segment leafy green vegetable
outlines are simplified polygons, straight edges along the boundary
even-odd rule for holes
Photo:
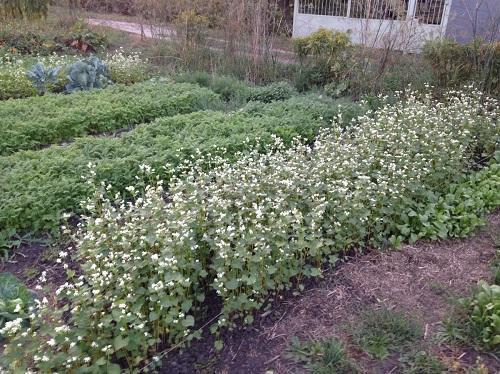
[[[15,320],[17,318],[23,318],[28,311],[29,306],[33,300],[33,295],[20,280],[10,273],[0,273],[0,329],[2,329],[7,322]],[[2,336],[0,332],[0,338]]]
[[[149,82],[128,86],[114,86],[104,90],[77,93],[70,95],[60,95],[52,94],[41,97],[34,97],[21,100],[0,102],[0,116],[2,123],[0,130],[0,155],[11,154],[20,150],[36,149],[43,146],[70,140],[75,137],[116,130],[140,123],[148,122],[158,117],[190,112],[219,106],[218,97],[209,90],[188,84],[170,84]]]

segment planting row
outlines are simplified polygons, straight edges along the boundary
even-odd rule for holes
[[[0,101],[0,116],[2,120],[0,131],[0,155],[10,154],[21,150],[36,149],[42,146],[70,140],[76,137],[88,134],[96,134],[128,127],[137,124],[147,122],[159,117],[191,112],[220,106],[218,96],[208,89],[189,84],[171,84],[147,82],[129,86],[112,86],[107,89],[75,93],[71,95],[49,95],[18,100]]]
[[[482,101],[479,92],[470,95],[460,94],[442,104],[411,96],[392,107],[384,107],[347,131],[336,124],[319,136],[312,147],[298,143],[289,149],[276,137],[269,152],[261,153],[259,147],[236,155],[233,164],[218,156],[198,153],[193,161],[176,168],[166,167],[166,173],[173,175],[166,190],[163,175],[156,176],[161,166],[142,165],[139,180],[126,187],[126,195],[115,194],[110,180],[93,166],[91,184],[96,186],[95,195],[84,203],[88,213],[75,240],[78,260],[82,262],[80,272],[69,271],[70,280],[57,290],[58,299],[68,301],[64,304],[43,299],[30,311],[28,329],[22,326],[23,318],[9,322],[0,332],[11,340],[4,353],[3,364],[9,370],[70,371],[119,373],[124,366],[141,368],[154,351],[165,344],[189,340],[195,335],[193,328],[206,294],[215,292],[221,301],[220,317],[211,327],[212,332],[233,324],[235,317],[251,324],[253,311],[262,306],[270,295],[291,285],[291,281],[306,276],[319,276],[324,262],[334,263],[343,252],[353,248],[384,247],[414,238],[465,234],[456,225],[470,226],[461,213],[460,205],[466,196],[473,195],[468,204],[468,213],[478,215],[495,208],[500,200],[500,169],[494,162],[478,174],[463,176],[477,151],[490,160],[495,155],[499,133],[495,118],[498,114],[498,102]],[[246,118],[246,127],[256,130],[259,122],[278,118]],[[196,114],[174,119],[189,118],[201,121],[209,114]],[[219,132],[225,121],[210,124],[209,130]],[[229,121],[245,122],[244,115],[232,115]],[[149,369],[161,358],[153,357]],[[435,200],[435,215],[429,212]],[[441,231],[441,223],[447,227],[446,233]],[[413,224],[413,217],[419,217],[419,223]],[[64,262],[68,253],[59,254]],[[422,230],[434,226],[437,230]]]
[[[288,142],[295,136],[302,136],[312,140],[321,127],[328,126],[331,121],[344,108],[306,98],[295,98],[288,101],[269,104],[253,104],[237,113],[203,112],[160,119],[148,125],[141,125],[119,138],[82,138],[67,146],[55,146],[39,151],[23,151],[10,156],[0,157],[0,231],[11,233],[25,231],[39,231],[57,228],[60,220],[61,213],[65,211],[78,211],[79,201],[89,195],[90,188],[80,176],[86,174],[86,165],[90,162],[97,163],[97,172],[100,178],[105,179],[114,185],[114,190],[123,191],[126,186],[134,182],[139,164],[146,163],[154,166],[160,173],[165,163],[178,164],[200,150],[205,153],[214,151],[213,147],[225,147],[227,157],[242,149],[247,148],[258,139],[263,143],[270,143],[272,134],[278,134]],[[347,114],[356,116],[356,105],[351,104]],[[258,105],[266,112],[265,116],[254,111]],[[213,95],[208,93],[207,102]],[[197,88],[194,92],[204,92]],[[351,119],[345,117],[346,124]]]

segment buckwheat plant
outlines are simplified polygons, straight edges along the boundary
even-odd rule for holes
[[[139,52],[134,52],[126,55],[122,47],[113,53],[108,53],[103,60],[109,70],[112,80],[116,83],[131,84],[143,81],[148,78],[148,70],[147,59],[143,59]]]
[[[44,372],[119,372],[120,367],[132,370],[154,354],[160,342],[181,342],[189,337],[197,308],[208,292],[215,291],[222,303],[220,318],[212,327],[213,333],[224,327],[232,327],[236,318],[252,323],[252,312],[261,306],[270,295],[291,286],[293,280],[306,276],[321,276],[321,265],[334,262],[346,250],[397,245],[412,232],[402,232],[400,222],[410,206],[424,196],[445,191],[450,181],[458,180],[472,167],[471,156],[479,150],[488,158],[498,147],[498,103],[473,90],[469,93],[453,91],[442,103],[408,92],[396,105],[383,107],[371,116],[358,118],[359,125],[344,130],[336,124],[318,136],[312,147],[298,140],[288,149],[277,136],[273,146],[262,154],[260,148],[239,155],[233,163],[220,156],[201,155],[175,169],[165,168],[171,176],[167,190],[149,166],[141,165],[147,178],[139,177],[137,185],[128,187],[123,195],[109,196],[113,186],[102,185],[85,205],[88,212],[75,239],[76,258],[82,267],[69,271],[70,280],[57,291],[57,302],[50,311],[43,302],[33,311],[28,329],[15,326],[4,332],[11,339],[5,350],[3,362],[8,370],[36,370]]]

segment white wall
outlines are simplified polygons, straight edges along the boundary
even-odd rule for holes
[[[442,25],[435,25],[421,24],[410,15],[406,20],[401,21],[351,18],[347,17],[328,16],[305,14],[298,13],[298,0],[295,0],[293,32],[293,37],[297,37],[306,36],[316,31],[320,28],[325,28],[345,32],[349,34],[353,43],[359,44],[363,44],[375,47],[382,48],[390,42],[394,49],[415,51],[419,50],[426,40],[441,37],[444,33],[446,22],[446,17],[449,10],[449,4],[446,4]]]

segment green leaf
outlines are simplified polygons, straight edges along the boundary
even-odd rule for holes
[[[229,290],[233,290],[237,288],[238,288],[238,281],[236,279],[232,279],[226,282],[225,283],[225,287]]]
[[[190,327],[194,326],[195,322],[194,317],[190,315],[187,315],[183,321],[182,320],[182,325],[185,327]]]
[[[121,336],[116,336],[113,341],[115,350],[117,351],[127,346],[129,341],[129,339]]]
[[[109,364],[107,368],[107,373],[110,374],[119,374],[121,373],[121,369],[119,365],[115,364]]]
[[[216,340],[214,344],[216,350],[218,351],[222,350],[223,346],[224,346],[222,341],[220,340]]]

